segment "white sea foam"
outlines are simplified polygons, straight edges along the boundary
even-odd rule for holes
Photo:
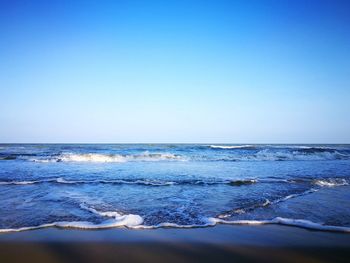
[[[57,178],[56,181],[57,183],[68,184],[73,184],[80,183],[83,181],[68,181],[63,178]]]
[[[208,220],[217,224],[219,223],[223,224],[242,225],[256,225],[273,224],[277,224],[293,226],[299,227],[316,230],[324,231],[345,232],[350,233],[350,227],[325,225],[320,223],[316,223],[308,220],[300,219],[293,219],[287,218],[277,217],[271,220],[236,220],[230,221],[217,218],[209,218]]]
[[[188,185],[188,184],[199,185],[203,184],[204,185],[224,184],[237,185],[237,186],[244,185],[252,184],[258,182],[255,180],[242,180],[232,181],[228,180],[222,181],[190,180],[176,181],[166,181],[143,179],[121,179],[105,180],[101,179],[95,180],[67,180],[61,177],[57,178],[32,181],[0,181],[0,185],[21,185],[34,184],[47,183],[70,184],[100,184],[98,183],[105,184],[128,184],[132,185],[134,184],[138,185],[153,186],[164,186],[179,185],[183,184]]]
[[[0,181],[0,185],[21,185],[34,184],[47,183],[70,184],[97,184],[101,183],[102,184],[133,184],[149,186],[163,186],[180,185],[184,184],[187,185],[191,184],[196,185],[207,185],[228,184],[234,186],[248,185],[253,184],[259,182],[255,179],[237,180],[222,180],[224,181],[200,180],[167,181],[144,179],[121,179],[105,180],[101,179],[95,180],[67,180],[61,177],[58,178],[48,179],[43,180],[27,181]]]
[[[274,183],[278,182],[291,183],[297,183],[299,180],[281,180],[259,179],[260,180],[253,179],[231,180],[195,180],[163,181],[159,180],[139,179],[118,179],[106,180],[102,179],[92,180],[69,180],[59,177],[60,178],[45,179],[41,180],[25,181],[0,181],[0,185],[25,185],[47,183],[70,184],[129,184],[133,184],[149,186],[163,186],[180,185],[184,184],[187,185],[191,184],[196,185],[208,185],[227,184],[232,186],[236,186],[249,185],[261,182],[262,183]],[[348,185],[349,184],[347,180],[343,178],[327,178],[329,179],[300,180],[301,182],[306,183],[311,183],[318,186],[325,187],[332,187]],[[300,194],[293,194],[283,198],[283,201],[293,197],[305,194],[304,192]],[[313,192],[318,189],[311,189],[306,191],[306,193]]]
[[[125,180],[121,179],[111,180],[66,180],[62,178],[57,178],[56,181],[57,183],[66,184],[86,184],[93,183],[112,184],[137,184],[141,185],[160,186],[167,186],[176,184],[176,182],[169,181],[165,181],[147,180]]]
[[[273,148],[290,149],[297,149],[304,150],[302,149],[308,150],[312,149],[317,150],[334,150],[339,147],[335,147],[333,148],[326,146],[308,145],[307,145],[265,145],[266,147]]]
[[[72,221],[70,222],[66,221],[56,222],[35,226],[15,228],[0,229],[0,233],[25,231],[51,227],[84,229],[88,230],[95,229],[102,229],[124,227],[131,229],[146,229],[169,228],[192,228],[214,226],[218,224],[243,225],[260,225],[275,224],[299,227],[314,230],[350,233],[350,227],[327,225],[320,223],[318,223],[303,219],[294,219],[278,217],[270,220],[226,220],[219,218],[204,218],[202,224],[181,225],[175,223],[165,222],[155,225],[142,225],[143,221],[142,217],[135,215],[126,215],[122,216],[117,212],[99,212],[92,210],[91,212],[99,214],[108,217],[112,217],[112,219],[107,220],[99,224],[95,224],[87,221]]]
[[[264,203],[262,205],[263,207],[268,206],[271,204],[270,200],[268,199],[266,199]]]
[[[314,180],[314,182],[313,183],[319,186],[324,187],[332,187],[348,185],[348,183],[346,179],[340,178],[332,178],[328,179],[320,179]]]
[[[80,207],[92,213],[100,216],[113,218],[113,221],[108,223],[108,224],[112,223],[114,227],[115,226],[125,226],[130,227],[140,225],[143,223],[143,219],[141,216],[133,214],[124,214],[124,215],[117,211],[99,211],[94,208],[86,206],[85,204],[81,204]]]
[[[108,163],[120,163],[132,161],[183,161],[187,159],[177,155],[170,153],[151,153],[147,151],[140,154],[127,154],[123,155],[119,154],[111,154],[89,153],[78,154],[74,153],[68,153],[62,154],[58,156],[46,158],[34,158],[28,159],[35,162],[42,162],[46,163],[51,162],[85,162]]]
[[[64,154],[58,157],[57,161],[70,162],[118,162],[123,162],[127,161],[125,157],[121,155],[113,155],[99,154],[95,154],[89,153],[91,154]]]
[[[32,162],[45,163],[51,163],[59,161],[55,158],[29,158],[28,160]]]
[[[166,222],[155,225],[139,225],[131,227],[129,228],[136,229],[149,229],[168,228],[193,228],[204,227],[215,226],[217,222],[213,222],[209,220],[204,220],[203,224],[198,224],[182,225],[174,223]]]
[[[271,203],[271,204],[275,204],[286,201],[290,199],[302,196],[313,193],[319,190],[312,188],[308,190],[307,190],[304,192],[295,194],[291,194],[282,198],[276,200]]]
[[[168,161],[199,161],[208,160],[213,161],[217,160],[230,161],[308,161],[327,160],[350,159],[350,155],[348,154],[331,149],[316,148],[303,146],[297,146],[288,150],[283,149],[279,150],[270,148],[252,152],[249,154],[239,154],[241,155],[232,154],[232,156],[225,156],[221,159],[214,156],[184,156],[166,152],[154,153],[147,151],[137,154],[113,154],[91,153],[66,153],[54,156],[29,158],[30,161],[43,163],[58,162],[105,163],[143,162]],[[253,145],[238,145],[234,146],[228,145],[208,145],[208,147],[215,149],[258,149]]]
[[[4,182],[5,181],[1,182],[0,181],[0,185],[28,185],[37,183],[40,181],[8,181]]]
[[[137,180],[133,182],[127,182],[125,183],[134,184],[148,185],[155,186],[166,186],[178,184],[176,182],[170,181],[163,182],[159,181],[153,181],[141,180]]]
[[[98,224],[86,221],[62,221],[27,227],[15,228],[0,229],[0,233],[3,232],[17,232],[36,229],[52,227],[65,228],[90,229],[101,229],[121,227],[127,227],[131,228],[143,224],[143,219],[141,216],[132,214],[122,214],[116,211],[112,211],[100,212],[93,208],[89,207],[84,204],[81,204],[81,208],[82,208],[100,216],[110,218]]]
[[[103,229],[110,228],[123,227],[123,226],[132,228],[132,227],[137,225],[142,224],[143,220],[142,218],[136,215],[123,215],[125,216],[116,217],[113,219],[109,219],[99,224],[95,224],[91,222],[85,221],[64,221],[56,222],[35,226],[16,228],[0,229],[0,233],[9,232],[17,232],[51,227],[66,228],[87,229],[85,230],[94,229]]]
[[[237,145],[233,146],[229,145],[211,145],[208,147],[216,149],[241,149],[254,148],[254,146],[252,145]]]

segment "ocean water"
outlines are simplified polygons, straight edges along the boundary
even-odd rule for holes
[[[161,144],[0,144],[0,232],[22,231],[45,227],[94,229],[120,227],[137,228],[182,227],[187,228],[213,226],[217,224],[281,224],[292,225],[314,229],[350,232],[350,145],[243,145]]]

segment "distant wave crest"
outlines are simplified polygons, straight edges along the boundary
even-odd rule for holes
[[[350,156],[346,154],[339,153],[338,151],[311,151],[313,152],[303,150],[285,151],[273,151],[269,149],[265,149],[257,152],[257,153],[250,155],[244,155],[232,158],[233,160],[240,161],[299,161],[322,160],[348,159]]]
[[[215,149],[254,149],[257,148],[253,145],[209,145],[210,148]]]
[[[59,162],[70,163],[114,163],[137,162],[181,161],[203,162],[228,161],[236,161],[240,162],[249,161],[313,161],[336,160],[350,160],[350,148],[343,146],[336,146],[332,147],[328,146],[286,145],[227,145],[217,145],[183,146],[184,148],[178,148],[172,152],[173,150],[170,146],[166,149],[154,151],[143,151],[146,147],[138,148],[138,152],[130,153],[126,148],[126,151],[112,152],[94,152],[93,150],[85,152],[62,152],[58,151],[31,153],[18,153],[4,152],[0,153],[0,161],[29,161],[41,163],[55,163]]]

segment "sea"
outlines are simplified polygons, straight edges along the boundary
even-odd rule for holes
[[[267,144],[69,144],[0,144],[0,232],[5,233],[52,227],[68,229],[99,229],[124,227],[130,229],[182,228],[213,227],[219,224],[248,225],[281,224],[323,231],[350,232],[350,145]]]

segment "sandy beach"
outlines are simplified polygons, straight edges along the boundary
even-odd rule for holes
[[[345,233],[338,233],[319,231],[312,231],[300,228],[276,225],[254,226],[234,226],[221,225],[214,227],[204,228],[184,229],[132,230],[122,228],[92,231],[71,230],[52,228],[4,234],[0,234],[0,262],[151,262],[221,262],[225,261],[236,262],[347,262],[350,255],[350,235]]]

